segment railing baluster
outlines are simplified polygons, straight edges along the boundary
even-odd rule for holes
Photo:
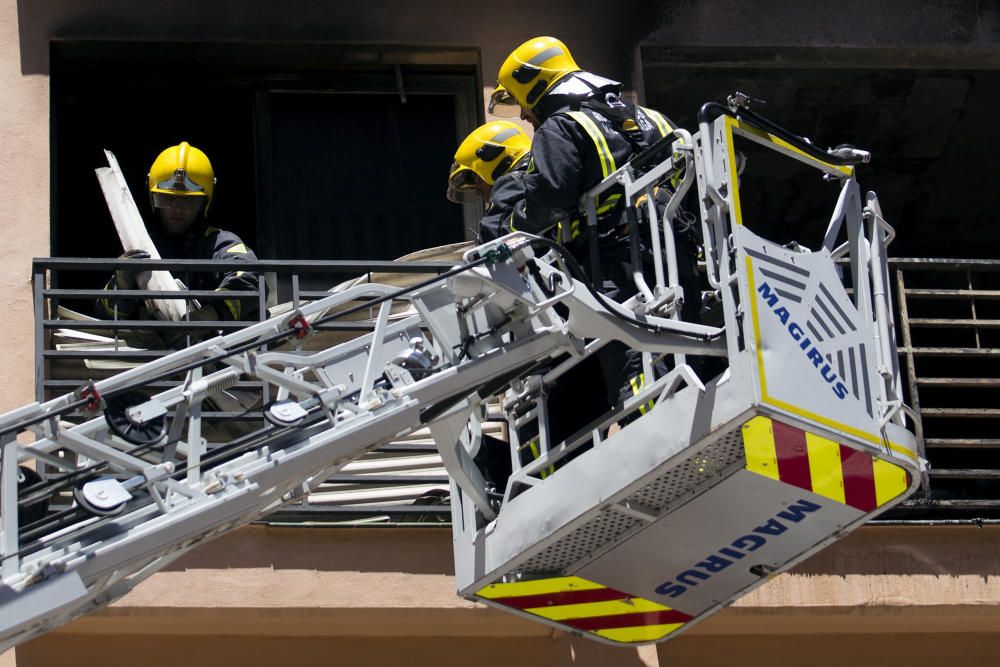
[[[897,268],[896,273],[898,293],[899,322],[903,345],[905,349],[908,385],[909,389],[909,402],[914,411],[920,414],[920,405],[912,342],[906,296],[905,281],[902,268]],[[930,498],[929,476],[925,472],[922,476],[921,483],[921,492],[925,498]],[[923,459],[927,456],[924,442],[919,442],[919,454]]]
[[[976,300],[974,294],[969,297],[972,319],[974,322],[978,319],[976,312]],[[973,327],[975,338],[975,345],[977,349],[981,347],[980,332],[978,326],[974,324]],[[974,289],[971,269],[966,271],[967,281],[967,286],[971,293]]]

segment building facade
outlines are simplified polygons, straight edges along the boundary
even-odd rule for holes
[[[999,135],[991,109],[1000,85],[1000,11],[994,2],[737,2],[733,0],[625,1],[604,8],[568,2],[498,4],[392,0],[197,3],[179,0],[140,5],[119,0],[0,0],[0,78],[5,95],[0,107],[1,167],[14,182],[1,218],[0,282],[6,295],[7,336],[0,353],[8,379],[0,389],[0,410],[34,400],[36,370],[31,258],[48,256],[113,257],[120,251],[89,169],[100,166],[100,148],[115,150],[136,190],[156,149],[185,139],[212,154],[221,183],[214,214],[268,259],[389,259],[423,247],[464,240],[478,213],[444,202],[446,170],[457,142],[484,119],[497,68],[510,50],[530,36],[553,33],[569,44],[582,67],[620,80],[640,99],[690,128],[699,105],[739,89],[769,101],[760,112],[826,145],[847,142],[873,149],[876,159],[861,185],[876,189],[899,233],[895,256],[997,258],[1000,231],[990,223],[1000,167],[992,152]],[[682,636],[658,647],[612,649],[462,600],[454,594],[450,530],[428,525],[388,528],[253,525],[203,546],[113,605],[3,655],[0,664],[58,666],[89,658],[110,665],[240,664],[577,665],[868,664],[988,664],[1000,656],[1000,533],[988,513],[968,504],[963,513],[913,512],[856,532]],[[790,202],[797,193],[776,185],[760,202],[762,225],[796,238],[769,216],[768,197]],[[971,434],[974,455],[989,456],[988,437]],[[992,395],[982,394],[975,409],[990,409]],[[953,467],[991,468],[965,459]]]

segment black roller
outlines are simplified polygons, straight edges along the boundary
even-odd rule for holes
[[[149,400],[145,394],[139,391],[126,391],[105,399],[106,406],[104,412],[105,418],[112,432],[128,442],[138,445],[148,445],[156,443],[162,439],[167,431],[167,423],[166,414],[144,423],[134,422],[127,413],[128,408],[144,403]]]
[[[46,515],[49,505],[49,497],[41,497],[35,501],[25,505],[18,505],[18,524],[22,527],[35,522],[41,519]],[[19,475],[17,484],[19,491],[33,487],[43,481],[42,477],[34,470],[25,466],[18,466]]]

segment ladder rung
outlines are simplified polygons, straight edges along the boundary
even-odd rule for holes
[[[128,360],[151,360],[165,356],[174,351],[170,350],[124,350],[116,351],[110,350],[44,350],[42,355],[46,358],[55,359],[63,358],[68,359],[97,359],[106,358]]]
[[[1000,479],[1000,469],[930,469],[928,473],[930,477],[940,479]]]
[[[926,289],[906,288],[905,294],[914,298],[935,299],[964,298],[1000,299],[1000,290],[980,290],[958,289]]]
[[[277,511],[258,520],[257,523],[276,523],[291,521],[322,521],[323,517],[335,518],[345,515],[363,515],[367,516],[392,515],[435,515],[450,519],[451,507],[448,503],[440,505],[334,505],[326,504],[304,505],[289,505]],[[434,526],[442,526],[442,523],[435,523]]]
[[[921,417],[945,417],[968,418],[987,418],[1000,417],[1000,408],[927,408],[921,407],[920,411]]]
[[[433,444],[407,444],[399,443],[380,446],[375,451],[386,453],[437,453],[437,447]]]
[[[931,378],[917,378],[916,382],[918,386],[940,387],[945,386],[951,388],[969,387],[980,388],[1000,387],[1000,378],[956,378],[935,377]]]
[[[960,328],[965,329],[969,328],[992,329],[1000,328],[1000,320],[990,319],[962,319],[940,318],[909,318],[909,325],[913,328]]]
[[[326,484],[371,484],[384,485],[407,484],[413,485],[418,484],[448,484],[450,480],[446,475],[378,475],[356,474],[338,474],[325,479]]]
[[[898,352],[902,354],[912,354],[916,356],[945,357],[985,357],[1000,356],[1000,348],[969,348],[947,347],[938,348],[936,347],[899,347]]]
[[[928,447],[941,449],[954,448],[985,449],[1000,448],[1000,438],[926,438],[924,444]]]

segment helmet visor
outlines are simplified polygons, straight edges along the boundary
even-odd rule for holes
[[[479,177],[472,170],[458,165],[457,163],[453,163],[451,167],[446,196],[448,200],[457,203],[468,203],[473,202],[482,198],[482,194],[478,186]]]
[[[154,208],[159,209],[179,209],[183,210],[196,211],[200,210],[205,203],[206,199],[203,195],[180,195],[157,192],[152,192],[152,203]]]
[[[488,112],[492,115],[505,118],[517,118],[520,114],[520,108],[518,103],[511,93],[502,86],[498,86],[491,95],[488,107]]]

